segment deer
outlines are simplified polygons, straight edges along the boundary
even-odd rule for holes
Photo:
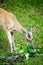
[[[11,49],[11,54],[12,52],[16,47],[15,48],[14,37],[14,32],[16,31],[20,33],[25,35],[26,39],[30,42],[31,42],[33,38],[32,37],[32,29],[28,32],[19,22],[16,18],[16,17],[13,13],[9,12],[2,8],[0,8],[0,28],[3,28],[5,31],[9,41]]]

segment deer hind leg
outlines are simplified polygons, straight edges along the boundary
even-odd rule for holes
[[[10,31],[6,31],[8,38],[10,44],[11,50],[11,54],[13,50],[13,45],[12,36]]]

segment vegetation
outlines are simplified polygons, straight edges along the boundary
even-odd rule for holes
[[[30,26],[32,24],[33,27],[33,43],[36,49],[34,50],[35,56],[33,57],[33,54],[32,54],[32,57],[30,56],[31,54],[28,50],[29,50],[30,47],[30,43],[26,39],[24,35],[17,32],[14,33],[14,37],[16,38],[14,40],[16,44],[16,50],[13,52],[13,54],[10,54],[10,53],[8,54],[8,52],[10,48],[9,44],[8,39],[6,35],[5,31],[0,29],[0,57],[3,57],[4,61],[3,60],[0,60],[0,65],[8,65],[8,64],[5,64],[5,62],[9,63],[9,59],[8,59],[9,56],[11,56],[11,55],[14,56],[15,54],[18,54],[19,51],[19,54],[21,54],[21,56],[23,56],[23,60],[25,60],[23,62],[19,61],[15,65],[43,65],[43,0],[26,0],[24,1],[24,0],[0,0],[0,7],[1,7],[7,10],[6,10],[11,12],[14,13],[15,16],[15,15],[20,24],[29,31],[30,30]],[[9,65],[14,65],[13,61],[11,62],[12,64],[9,64]],[[19,57],[19,55],[18,56]],[[31,49],[30,49],[31,50]]]

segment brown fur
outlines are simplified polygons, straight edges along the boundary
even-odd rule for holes
[[[12,31],[12,30],[18,30],[18,31],[21,30],[22,26],[19,24],[15,16],[11,13],[6,11],[7,11],[1,8],[0,8],[0,22],[1,23],[0,26],[3,26],[6,29],[10,31]],[[19,30],[18,29],[19,29]]]
[[[14,40],[12,36],[11,32],[16,31],[17,31],[24,34],[29,41],[32,40],[32,37],[30,33],[28,33],[28,31],[20,25],[20,24],[17,20],[13,13],[7,11],[1,8],[0,9],[0,27],[4,28],[5,32],[6,31],[9,41],[11,48],[11,53],[13,49],[12,46],[13,45],[15,49]],[[31,37],[28,37],[29,36]]]

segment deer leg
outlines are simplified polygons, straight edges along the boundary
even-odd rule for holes
[[[13,50],[12,42],[13,44],[12,39],[12,37],[10,32],[8,31],[6,31],[8,38],[10,44],[11,50],[11,54]]]
[[[11,32],[11,36],[13,45],[14,50],[15,48],[14,37],[14,32]]]

